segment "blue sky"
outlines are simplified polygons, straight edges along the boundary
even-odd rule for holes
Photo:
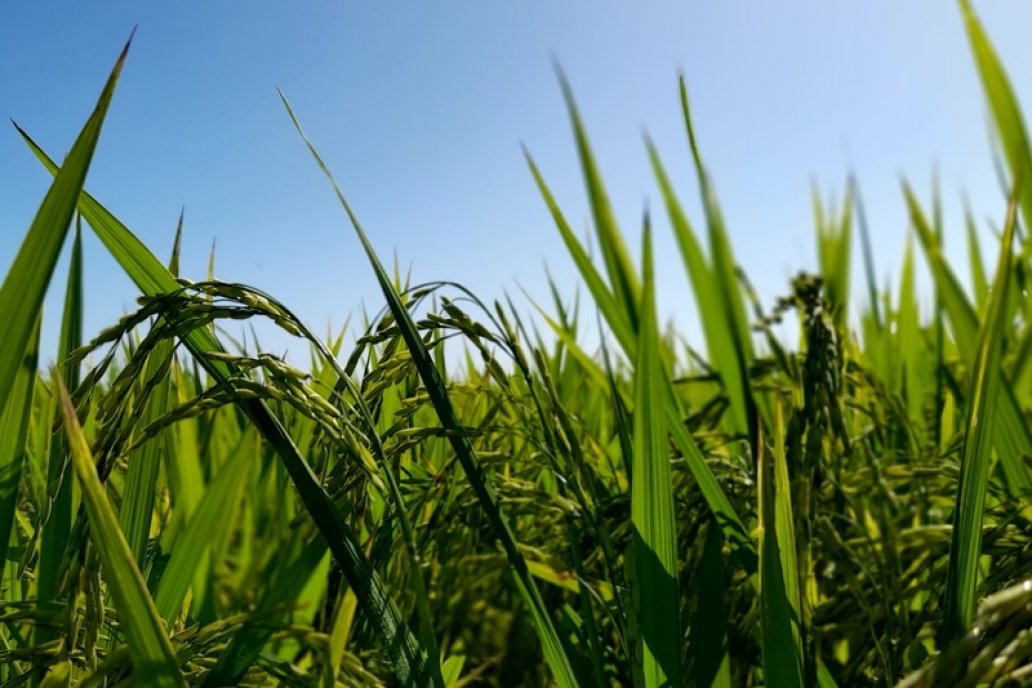
[[[545,298],[544,262],[571,296],[578,281],[522,159],[520,142],[528,146],[576,228],[588,228],[588,211],[570,129],[550,59],[556,57],[569,76],[625,232],[636,245],[643,205],[655,208],[662,315],[697,333],[688,283],[661,211],[641,140],[645,130],[655,139],[694,218],[701,221],[677,97],[677,70],[687,78],[703,154],[714,177],[739,260],[767,301],[786,291],[790,275],[815,265],[810,183],[841,195],[851,166],[863,184],[881,281],[898,274],[907,225],[898,183],[904,174],[927,196],[934,165],[944,188],[949,253],[963,259],[960,193],[965,189],[979,218],[1000,218],[1003,205],[990,163],[985,106],[955,4],[934,0],[822,3],[800,0],[760,3],[474,1],[383,3],[242,0],[166,3],[38,3],[16,0],[0,4],[0,111],[20,123],[55,156],[65,153],[92,107],[107,72],[134,24],[139,29],[86,186],[161,256],[167,256],[180,208],[186,206],[183,274],[202,277],[213,240],[218,278],[255,284],[283,300],[317,331],[382,303],[358,245],[332,195],[293,130],[275,91],[282,88],[340,182],[383,257],[397,256],[417,280],[446,279],[462,282],[489,299],[524,286],[537,298]],[[11,127],[0,127],[0,270],[10,263],[49,182]],[[1024,103],[1032,102],[1031,4],[1017,0],[995,0],[975,3]],[[94,334],[134,304],[135,292],[95,238],[86,243],[87,335]],[[55,340],[58,299],[49,300],[46,337]],[[55,276],[53,293],[63,290],[63,263]]]

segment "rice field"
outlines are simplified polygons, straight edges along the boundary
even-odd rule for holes
[[[1007,190],[995,265],[984,265],[974,219],[967,217],[969,263],[951,266],[941,250],[943,220],[937,195],[925,201],[903,183],[914,242],[891,292],[876,286],[859,185],[850,180],[839,204],[813,199],[819,269],[798,275],[772,303],[758,299],[741,270],[692,126],[686,85],[679,89],[703,215],[689,218],[659,151],[647,145],[657,185],[695,296],[705,348],[697,351],[657,319],[650,218],[631,230],[618,228],[570,87],[562,83],[592,213],[594,256],[571,227],[529,151],[526,163],[591,298],[578,302],[554,284],[551,303],[487,302],[452,282],[413,285],[386,268],[287,101],[283,105],[347,215],[384,295],[383,310],[351,330],[320,339],[277,298],[249,285],[179,275],[180,226],[166,260],[144,244],[83,185],[129,46],[122,52],[78,138],[60,166],[20,127],[17,132],[54,179],[0,287],[0,686],[708,686],[1032,686],[1032,302],[1029,298],[1032,147],[1007,75],[966,0],[960,2],[997,139]],[[139,289],[138,307],[102,332],[83,332],[82,232],[93,231]],[[230,336],[253,321],[271,322],[309,347],[305,368]],[[56,366],[40,361],[40,315],[46,291],[63,285],[65,297]],[[922,260],[932,277],[934,310],[922,319],[914,274]],[[597,319],[606,333],[589,351],[580,333]],[[68,274],[53,274],[71,233]],[[853,253],[860,250],[864,275],[850,275]]]

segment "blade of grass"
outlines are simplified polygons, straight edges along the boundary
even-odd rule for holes
[[[921,207],[909,185],[904,183],[904,193],[914,228],[924,251],[929,268],[942,300],[943,310],[949,317],[955,342],[962,358],[969,369],[974,369],[978,350],[978,316],[945,258]],[[993,416],[998,418],[993,438],[1008,490],[1018,498],[1032,489],[1032,473],[1020,460],[1020,456],[1032,456],[1032,435],[1022,413],[1011,384],[999,384],[999,394],[989,400],[993,405]],[[1003,376],[1002,370],[996,369],[996,375]]]
[[[601,351],[603,363],[605,368],[606,384],[612,409],[614,430],[619,444],[622,465],[629,488],[633,483],[633,472],[632,468],[633,456],[633,441],[632,420],[623,397],[620,391],[606,339],[602,337],[601,344]]]
[[[351,208],[329,170],[303,131],[286,98],[280,93],[284,105],[298,133],[321,170],[325,174],[348,217],[365,251],[393,315],[443,428],[449,432],[449,441],[494,532],[505,552],[519,592],[529,610],[546,658],[558,685],[571,688],[577,685],[571,664],[525,561],[516,544],[515,538],[483,473],[469,439],[461,433],[462,427],[449,397],[447,389],[409,313]]]
[[[617,223],[581,117],[575,103],[570,85],[562,71],[557,65],[556,70],[574,133],[584,179],[590,202],[596,234],[617,303],[621,304],[625,318],[633,330],[637,328],[639,318],[638,309],[641,299],[641,287]]]
[[[853,188],[848,186],[841,213],[837,213],[833,202],[826,211],[820,197],[820,192],[815,186],[812,192],[820,273],[824,283],[825,294],[832,308],[832,313],[836,327],[841,331],[844,327],[849,302],[852,244]]]
[[[876,281],[874,261],[872,252],[870,236],[866,213],[861,194],[859,184],[854,174],[850,174],[849,186],[855,199],[855,209],[862,247],[866,280],[868,291],[869,306],[872,312],[876,328],[880,330],[883,324],[879,303],[878,289]]]
[[[139,565],[143,568],[147,541],[150,534],[156,487],[162,458],[170,455],[170,444],[167,432],[162,432],[130,456],[123,492],[123,502],[119,510],[119,521]],[[171,382],[175,374],[171,366],[174,347],[172,340],[163,340],[157,344],[145,366],[143,380],[151,380],[162,374],[147,403],[142,421],[146,424],[156,420],[169,410],[172,391]],[[169,263],[170,272],[177,274],[183,227],[183,214],[181,211]],[[174,459],[168,462],[169,467],[176,471],[184,462],[185,454],[177,451]]]
[[[927,362],[922,355],[919,339],[922,335],[914,279],[915,275],[912,242],[908,240],[905,249],[900,281],[898,306],[896,316],[896,330],[899,361],[899,378],[894,381],[897,385],[897,390],[905,400],[911,422],[920,438],[925,431],[922,407],[925,397],[922,388],[922,370]]]
[[[309,513],[318,527],[356,594],[381,645],[387,653],[399,682],[405,685],[435,685],[424,654],[409,628],[402,622],[379,577],[372,568],[343,517],[289,437],[282,425],[263,401],[243,398],[237,404],[258,429],[281,460]],[[132,232],[84,190],[79,196],[79,210],[117,261],[144,294],[153,295],[179,290],[180,286],[169,271]],[[231,365],[204,355],[208,351],[225,351],[213,333],[205,329],[196,329],[185,335],[183,342],[208,373],[217,381],[224,381],[235,371]],[[58,167],[25,132],[19,129],[26,143],[41,162],[53,174],[57,174]],[[238,682],[245,669],[234,663],[232,670],[239,670]]]
[[[347,589],[339,602],[330,634],[328,654],[328,664],[326,680],[326,684],[333,685],[333,680],[340,668],[341,661],[348,642],[355,615],[357,601],[352,590]],[[447,671],[448,661],[442,663],[442,680],[446,687],[451,685]]]
[[[748,433],[749,391],[743,363],[734,342],[734,331],[729,322],[719,290],[714,289],[714,271],[703,251],[692,226],[675,192],[657,151],[650,140],[646,143],[654,174],[657,180],[695,297],[706,342],[711,366],[720,376],[723,386],[731,404],[731,430],[743,436]]]
[[[116,516],[106,496],[104,486],[100,481],[87,441],[79,424],[75,409],[56,369],[52,375],[69,444],[74,470],[81,486],[93,542],[99,554],[108,589],[113,599],[133,663],[133,680],[141,685],[164,686],[187,686],[178,666],[169,639],[162,625],[141,573],[118,525]]]
[[[723,551],[723,538],[718,524],[714,520],[707,526],[702,556],[699,563],[698,582],[698,605],[689,627],[691,652],[688,684],[705,688],[731,688],[729,643],[727,633],[728,611],[725,605],[725,569]]]
[[[961,10],[970,45],[999,139],[1009,168],[1011,184],[1020,207],[1025,227],[1032,228],[1032,152],[1030,152],[1029,139],[1019,103],[1005,71],[988,37],[974,13],[969,0],[959,0]],[[1027,243],[1022,254],[1027,255],[1032,245]]]
[[[198,418],[185,418],[176,423],[169,431],[169,444],[173,450],[164,454],[164,465],[166,478],[175,507],[169,526],[163,534],[163,539],[168,540],[176,536],[180,527],[192,514],[203,493],[204,481],[201,453],[202,449],[200,425]],[[184,403],[200,390],[193,387],[203,383],[196,375],[191,376],[178,359],[173,356],[169,373],[171,404]]]
[[[627,318],[625,310],[620,308],[618,302],[595,267],[590,257],[572,231],[536,165],[525,149],[524,154],[532,175],[574,262],[582,276],[596,304],[617,340],[625,351],[633,351],[634,329],[632,324]]]
[[[977,310],[983,309],[988,296],[988,282],[982,257],[976,224],[970,208],[965,201],[965,224],[967,239],[967,244],[973,290],[974,303]]]
[[[26,452],[26,442],[31,417],[33,393],[35,384],[39,349],[40,319],[37,318],[6,401],[0,411],[0,506],[0,572],[5,563],[20,495],[20,486]]]
[[[762,656],[765,682],[771,686],[803,686],[803,647],[800,629],[802,619],[793,513],[785,450],[786,436],[781,404],[775,405],[774,442],[772,451],[761,451],[758,464],[759,540]]]
[[[633,419],[634,451],[632,469],[631,512],[634,531],[634,576],[632,580],[632,595],[636,602],[642,646],[642,666],[646,688],[681,685],[680,658],[680,632],[675,520],[666,415],[662,411],[664,390],[662,375],[663,358],[659,348],[660,336],[656,320],[651,235],[646,224],[642,255],[644,278],[638,350],[638,358],[635,364],[635,405]]]
[[[0,406],[4,403],[20,367],[54,269],[68,230],[109,106],[131,42],[131,36],[109,76],[92,114],[84,125],[60,170],[56,175],[36,214],[0,289],[0,322],[4,322],[5,334],[0,340]]]
[[[137,450],[131,452],[126,473],[123,501],[119,509],[119,521],[137,563],[143,567],[154,507],[157,481],[162,458],[170,453],[167,432],[161,432]],[[145,424],[160,418],[169,409],[171,361],[173,353],[173,342],[166,340],[157,344],[154,351],[145,366],[143,380],[150,380],[160,375],[161,377],[147,402],[142,419]]]
[[[934,389],[935,387],[933,422],[932,426],[933,438],[937,444],[941,441],[941,425],[942,411],[945,405],[945,373],[946,369],[945,354],[946,341],[945,322],[941,316],[943,307],[941,294],[936,284],[933,304],[934,308],[932,326],[934,338]],[[933,220],[936,238],[941,250],[944,244],[944,224],[942,216],[942,208],[940,187],[938,171],[933,174]],[[908,399],[909,403],[914,404],[913,399]],[[915,390],[920,388],[915,384]],[[919,409],[921,404],[916,404]]]
[[[155,595],[155,602],[158,614],[170,627],[178,615],[199,563],[204,560],[209,544],[220,527],[226,527],[247,482],[247,474],[254,462],[254,442],[241,442],[235,455],[219,469],[219,474],[208,487],[186,526],[175,543]]]
[[[735,260],[713,182],[703,163],[691,115],[685,78],[682,73],[679,77],[679,87],[683,118],[697,174],[701,197],[708,227],[712,270],[718,292],[721,298],[727,324],[733,335],[733,344],[743,380],[748,381],[748,371],[753,359],[753,348],[743,295],[738,276],[739,269]],[[746,398],[747,406],[747,426],[752,434],[759,425],[754,422],[757,410],[753,396],[749,393]],[[756,437],[752,436],[751,441],[755,453]]]
[[[946,646],[965,633],[973,618],[978,580],[978,560],[981,555],[983,512],[991,458],[991,440],[995,414],[991,413],[990,401],[997,398],[1002,379],[998,371],[1002,352],[1003,320],[1012,270],[1013,241],[1016,223],[1017,201],[1014,197],[1009,206],[995,275],[989,297],[986,317],[979,332],[979,347],[972,378],[972,392],[968,407],[960,477],[954,513],[951,546],[948,562],[941,647]]]
[[[52,496],[49,513],[41,536],[36,598],[42,602],[55,599],[60,571],[71,531],[73,516],[72,469],[68,460],[68,445],[63,433],[51,439],[47,472],[47,494]],[[81,215],[77,224],[70,262],[58,352],[58,362],[64,362],[70,353],[82,345],[83,290]],[[79,364],[66,364],[62,366],[63,379],[72,390],[79,386],[81,369]],[[36,628],[35,641],[42,643],[55,638],[56,629],[40,625]],[[60,419],[60,408],[53,408],[54,420]]]

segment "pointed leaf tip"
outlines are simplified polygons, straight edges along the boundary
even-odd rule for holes
[[[126,59],[138,27],[138,24],[133,26],[129,36],[120,54],[113,71],[117,74],[121,71],[122,66]]]

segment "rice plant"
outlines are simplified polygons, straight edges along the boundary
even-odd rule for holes
[[[682,79],[680,104],[704,213],[691,219],[652,142],[645,147],[697,304],[705,350],[695,351],[656,318],[651,217],[642,218],[638,264],[616,219],[570,86],[560,75],[591,210],[597,260],[570,226],[529,150],[527,164],[591,299],[566,300],[563,285],[551,284],[552,304],[486,301],[448,281],[414,285],[388,270],[284,96],[286,115],[329,182],[383,291],[385,307],[351,330],[320,339],[277,298],[250,285],[178,275],[182,219],[166,263],[83,186],[129,46],[121,54],[77,140],[60,166],[20,127],[16,131],[54,179],[0,288],[0,685],[83,686],[899,686],[1032,686],[1032,331],[1028,298],[1028,227],[1032,222],[1032,156],[1023,117],[1002,66],[966,0],[959,3],[1001,147],[1010,192],[994,270],[986,271],[969,217],[971,294],[943,254],[937,197],[926,207],[907,183],[903,189],[919,254],[906,251],[896,298],[876,286],[859,183],[850,180],[841,206],[813,200],[819,267],[794,279],[780,298],[765,304],[738,267]],[[102,332],[84,333],[82,233],[91,229],[140,290],[138,306]],[[74,226],[56,367],[40,366],[40,312],[62,248]],[[254,319],[266,321],[304,342],[311,356],[303,368],[232,334]],[[854,234],[865,246],[866,307],[851,314]],[[921,319],[913,274],[921,257],[933,277],[935,310]],[[580,334],[589,319],[604,326],[598,350],[588,350]],[[788,344],[781,322],[798,329]]]

